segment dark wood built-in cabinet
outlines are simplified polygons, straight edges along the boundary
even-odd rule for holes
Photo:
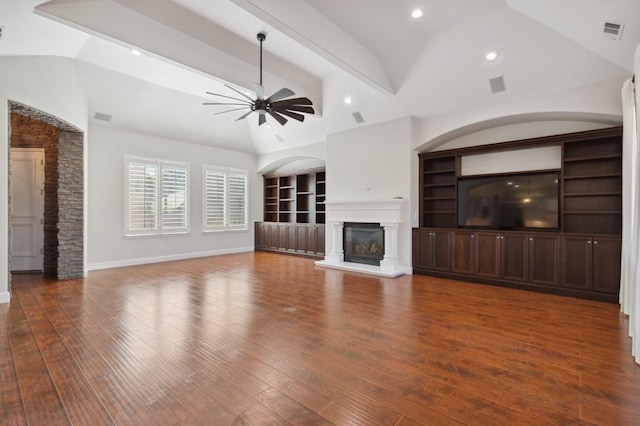
[[[417,268],[427,270],[451,271],[451,240],[452,236],[450,232],[436,229],[420,229],[414,231],[414,238],[413,261],[414,269]]]
[[[421,176],[422,198],[422,206],[421,206],[423,226],[429,227],[448,228],[456,227],[456,172],[457,168],[455,156],[446,156],[448,157],[428,158],[423,159],[421,164],[422,170]]]
[[[617,303],[620,277],[622,202],[622,128],[607,129],[477,147],[420,154],[420,228],[413,228],[413,266],[416,273],[606,301]],[[562,151],[559,190],[559,229],[539,230],[534,229],[504,230],[462,228],[457,226],[457,183],[460,176],[460,165],[462,156],[560,144]]]
[[[573,233],[597,233],[617,235],[621,234],[622,218],[622,150],[621,137],[607,137],[599,139],[584,141],[568,142],[563,145],[563,204],[562,215],[563,231]]]
[[[264,176],[264,222],[257,222],[255,228],[255,250],[272,251],[319,258],[324,256],[325,231],[324,227],[325,219],[326,172],[322,170],[313,170],[293,174]]]

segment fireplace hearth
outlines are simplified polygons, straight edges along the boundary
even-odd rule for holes
[[[384,232],[382,227],[377,223],[344,223],[344,261],[358,263],[380,266],[380,261],[384,258]]]

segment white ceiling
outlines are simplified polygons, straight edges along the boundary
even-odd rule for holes
[[[360,111],[367,125],[405,116],[427,119],[519,100],[630,75],[635,47],[640,41],[640,1],[623,0],[207,0],[0,0],[0,26],[4,27],[0,47],[0,56],[32,55],[74,57],[88,98],[91,117],[96,112],[112,115],[110,126],[181,140],[262,154],[325,140],[327,134],[360,126],[351,114]],[[234,95],[223,83],[246,89],[258,78],[258,43],[255,35],[266,30],[263,80],[267,95],[284,86],[312,99],[318,113],[301,123],[291,119],[283,128],[273,120],[270,128],[257,126],[256,115],[236,123],[237,111],[214,116],[225,107],[202,106],[202,102],[220,101],[204,93],[208,91]],[[622,40],[612,40],[601,35],[605,21],[625,24]],[[491,95],[488,78],[503,75],[507,91]],[[484,53],[496,49],[500,55],[495,62],[485,62]],[[425,15],[417,21],[409,16],[414,7],[422,7]],[[145,53],[138,58],[129,53],[129,47],[136,47]],[[355,100],[349,107],[342,100],[349,95]]]

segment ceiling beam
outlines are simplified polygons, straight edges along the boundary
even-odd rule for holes
[[[292,2],[288,0],[230,0],[235,4],[312,51],[367,85],[386,95],[395,95],[394,91],[386,73],[378,57],[305,1],[299,0]]]
[[[243,88],[250,89],[259,76],[258,59],[258,42],[253,43],[236,35],[170,0],[91,0],[52,0],[35,8],[35,13],[94,35],[123,45],[137,48],[180,65]],[[277,57],[269,55],[269,70],[277,70],[277,74],[264,70],[272,87],[289,87],[297,93],[311,97],[321,104],[322,80]]]

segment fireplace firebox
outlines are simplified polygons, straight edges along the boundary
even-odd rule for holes
[[[380,266],[380,262],[384,257],[384,231],[379,223],[350,223],[348,222],[344,224],[344,236],[343,240],[344,250],[344,261],[349,262],[366,264]]]

